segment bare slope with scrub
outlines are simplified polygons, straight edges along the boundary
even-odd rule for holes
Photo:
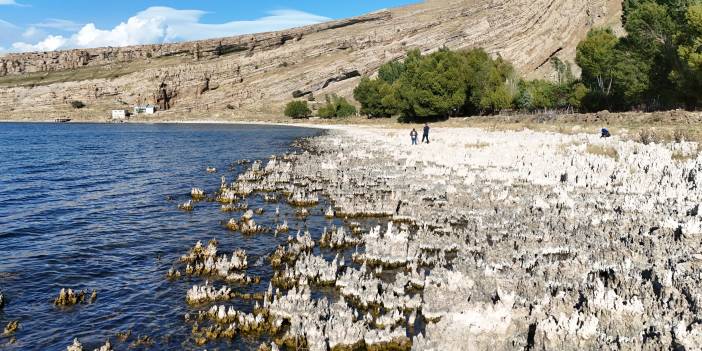
[[[44,53],[15,54],[0,58],[0,119],[48,119],[67,115],[78,120],[104,119],[109,110],[147,102],[156,103],[164,84],[171,109],[163,117],[212,118],[232,119],[256,116],[280,116],[284,105],[294,94],[298,96],[338,94],[349,98],[361,75],[373,75],[378,67],[389,60],[403,57],[408,49],[417,48],[425,52],[444,47],[455,49],[482,47],[491,54],[513,62],[520,73],[527,76],[546,76],[551,74],[550,57],[558,57],[563,61],[573,62],[577,44],[591,28],[618,24],[621,13],[621,2],[612,0],[548,0],[528,1],[506,0],[432,0],[419,4],[340,21],[285,31],[187,43],[119,48],[107,48]],[[81,101],[87,105],[78,111],[70,106],[70,101]]]

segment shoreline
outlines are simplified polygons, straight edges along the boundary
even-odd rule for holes
[[[104,124],[109,125],[113,124],[118,125],[146,125],[169,124],[211,124],[234,125],[253,125],[276,126],[296,127],[318,129],[335,129],[346,125],[332,125],[324,124],[302,123],[269,122],[263,121],[228,121],[206,120],[195,120],[189,121],[176,120],[154,121],[144,121],[126,122],[122,123],[118,122],[97,121],[80,121],[58,122],[47,120],[27,121],[29,120],[0,120],[0,123],[20,123],[55,124]]]
[[[611,113],[607,111],[592,113],[559,114],[541,113],[485,116],[456,117],[445,120],[428,122],[432,128],[454,129],[459,128],[474,128],[491,131],[515,132],[526,130],[572,135],[582,133],[599,134],[601,128],[606,128],[614,135],[618,135],[625,139],[641,142],[697,141],[702,145],[702,112],[693,112],[682,110],[672,110],[655,112],[631,112]],[[323,129],[366,128],[382,128],[390,130],[418,128],[423,124],[419,122],[405,123],[399,122],[394,118],[385,118],[371,119],[360,116],[336,119],[323,119],[316,117],[308,119],[295,120],[285,117],[268,117],[261,119],[254,116],[247,119],[213,119],[209,118],[191,119],[146,119],[123,122],[129,124],[189,124],[258,125],[284,126]],[[0,119],[0,123],[57,123],[51,120],[24,120]],[[114,124],[104,119],[97,120],[75,120],[67,123],[81,123]]]

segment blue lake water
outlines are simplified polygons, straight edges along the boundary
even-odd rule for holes
[[[12,319],[22,323],[14,341],[0,335],[0,350],[64,350],[77,336],[88,351],[110,339],[115,350],[126,350],[136,337],[148,335],[154,341],[153,350],[204,349],[194,345],[190,335],[191,325],[184,321],[184,313],[196,310],[185,303],[186,291],[195,283],[202,284],[205,280],[185,278],[172,282],[164,277],[169,268],[199,240],[218,238],[221,252],[230,253],[237,248],[246,248],[250,266],[258,257],[266,255],[287,238],[268,234],[248,237],[228,231],[220,222],[239,215],[221,212],[217,203],[199,203],[193,212],[178,211],[177,204],[189,199],[190,187],[197,186],[211,192],[218,188],[222,174],[230,181],[246,166],[232,165],[237,159],[264,160],[272,155],[288,152],[294,139],[320,133],[313,129],[232,125],[47,124],[24,124],[0,123],[0,287],[9,301],[0,314],[0,331]],[[52,303],[60,288],[98,290],[97,303],[57,309]],[[264,291],[272,274],[269,264],[248,269],[248,274],[265,278],[261,284],[236,289],[243,292]],[[206,344],[208,350],[234,348],[248,349],[257,347],[261,341],[238,338],[233,342]],[[316,239],[327,223],[321,215],[307,221]],[[264,207],[270,215],[277,205],[264,203],[259,197],[248,199],[251,207]],[[114,334],[131,329],[132,336],[127,342],[119,343]],[[273,227],[275,218],[269,215],[256,220],[260,224]],[[239,301],[241,310],[251,310],[252,301]],[[217,167],[217,174],[205,173],[206,166]],[[301,225],[290,215],[291,229]]]

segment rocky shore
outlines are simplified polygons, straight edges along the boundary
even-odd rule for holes
[[[433,128],[429,144],[411,145],[407,130],[339,126],[320,136],[300,141],[299,152],[271,157],[268,161],[236,161],[247,168],[231,184],[223,177],[218,191],[191,189],[191,207],[214,205],[232,217],[221,224],[243,236],[268,235],[272,241],[280,235],[288,239],[250,265],[248,252],[256,247],[221,247],[215,238],[206,243],[198,242],[174,263],[164,279],[194,282],[183,298],[192,309],[183,318],[191,327],[190,343],[199,346],[241,338],[260,341],[259,350],[297,349],[322,350],[570,350],[696,350],[702,343],[701,302],[702,296],[702,220],[699,207],[702,196],[702,160],[697,142],[644,143],[589,134],[567,134],[529,131],[509,132],[467,128]],[[249,201],[259,197],[275,208],[275,227],[256,224],[266,211],[249,209]],[[315,216],[336,224],[322,230],[306,225]],[[249,267],[272,266],[272,276],[253,276]],[[232,300],[239,300],[250,306],[241,310]],[[253,292],[238,291],[252,285]]]
[[[361,246],[352,257],[362,268],[336,269],[336,279],[329,278],[346,298],[362,307],[376,305],[385,313],[363,321],[366,327],[379,324],[412,330],[418,314],[426,320],[425,329],[412,338],[413,350],[480,349],[509,350],[518,349],[694,349],[702,343],[700,316],[702,250],[699,206],[702,163],[695,143],[645,144],[595,136],[529,132],[487,132],[475,129],[438,129],[432,132],[432,143],[412,147],[404,130],[361,129],[336,130],[310,141],[309,152],[296,156],[288,173],[298,187],[321,191],[332,199],[337,215],[347,218],[375,216],[389,219],[387,227],[369,228],[360,235]],[[302,321],[297,336],[303,337],[315,329],[329,340],[328,330]],[[360,328],[356,342],[371,329]]]

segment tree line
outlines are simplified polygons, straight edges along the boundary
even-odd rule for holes
[[[373,117],[387,117],[399,115],[402,120],[424,120],[428,118],[446,118],[454,116],[493,114],[506,109],[516,109],[528,111],[543,109],[579,109],[587,90],[583,84],[574,78],[570,66],[556,58],[550,61],[558,73],[558,79],[554,82],[543,80],[525,80],[520,78],[511,63],[499,57],[493,58],[482,49],[452,51],[445,48],[427,55],[421,55],[418,50],[410,51],[404,61],[392,61],[381,66],[377,78],[373,79],[364,76],[354,92],[354,97],[362,106],[361,113]]]
[[[582,80],[589,90],[585,104],[589,110],[606,109],[622,111],[633,109],[649,111],[677,108],[695,109],[700,105],[702,76],[702,2],[698,0],[624,0],[624,13],[622,19],[627,35],[619,38],[609,29],[595,29],[578,45],[576,62],[582,69]]]

